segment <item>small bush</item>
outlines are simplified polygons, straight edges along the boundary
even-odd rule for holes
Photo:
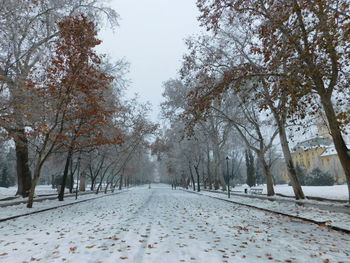
[[[11,183],[8,171],[7,165],[4,165],[1,172],[0,177],[0,187],[4,187],[7,188],[11,186]]]
[[[335,181],[334,177],[329,173],[328,172],[324,172],[318,168],[314,168],[309,175],[304,177],[304,181],[305,185],[310,186],[330,186],[334,185]]]

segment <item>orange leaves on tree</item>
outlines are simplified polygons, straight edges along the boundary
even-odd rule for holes
[[[50,67],[46,69],[46,80],[42,87],[36,89],[38,93],[46,103],[46,111],[51,119],[51,124],[46,124],[48,117],[42,120],[45,124],[39,124],[36,130],[38,134],[45,133],[50,127],[55,126],[55,135],[59,144],[71,147],[74,140],[77,147],[114,143],[121,144],[121,133],[116,133],[118,138],[112,136],[101,138],[105,135],[103,130],[111,126],[112,119],[116,109],[107,104],[105,95],[106,91],[111,90],[111,85],[114,78],[106,74],[101,68],[101,58],[95,53],[94,48],[102,42],[97,37],[96,25],[84,15],[78,16],[68,16],[58,24],[59,30],[59,39],[57,43],[55,54],[50,64]]]

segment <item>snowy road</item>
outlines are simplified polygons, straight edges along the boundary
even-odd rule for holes
[[[86,263],[109,262],[206,262],[321,262],[350,262],[350,236],[315,225],[279,216],[213,199],[159,186],[151,189],[137,188],[127,192],[87,202],[5,222],[0,224],[0,262],[82,262]]]

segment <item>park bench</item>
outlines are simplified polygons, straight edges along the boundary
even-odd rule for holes
[[[256,194],[261,195],[263,191],[263,189],[261,188],[251,188],[250,190],[250,194]]]

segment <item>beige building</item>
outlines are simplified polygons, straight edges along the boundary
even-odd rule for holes
[[[292,157],[294,164],[304,167],[308,172],[315,168],[319,168],[324,171],[331,173],[334,177],[337,183],[341,183],[345,182],[345,175],[336,152],[332,139],[328,136],[319,136],[314,138],[300,142],[292,150]]]

